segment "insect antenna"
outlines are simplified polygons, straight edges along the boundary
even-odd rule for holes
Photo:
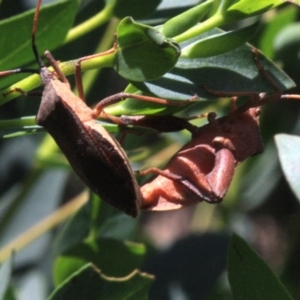
[[[39,12],[41,4],[41,0],[38,0],[35,12],[33,21],[32,34],[32,49],[36,60],[41,68],[47,67],[46,66],[42,60],[38,53],[38,50],[36,44],[36,35]],[[3,76],[20,73],[33,73],[40,74],[40,70],[39,69],[27,68],[16,68],[18,69],[8,70],[0,72],[0,77]]]
[[[43,85],[45,85],[53,78],[53,74],[48,70],[40,55],[39,54],[38,49],[36,43],[36,35],[40,10],[42,0],[37,0],[37,3],[35,12],[33,20],[32,33],[31,39],[32,49],[34,56],[40,67],[39,73],[42,81]],[[51,65],[54,69],[58,77],[64,82],[68,84],[69,84],[67,79],[60,68],[50,52],[49,51],[45,51],[45,56]]]
[[[40,12],[41,0],[38,0],[37,3],[33,21],[32,31],[32,35],[31,39],[32,43],[32,50],[36,60],[41,68],[46,68],[46,66],[39,54],[38,51],[36,43],[36,35],[38,22],[39,12]]]

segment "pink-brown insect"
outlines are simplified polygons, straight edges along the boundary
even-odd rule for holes
[[[208,124],[199,128],[189,143],[188,143],[173,156],[163,171],[155,168],[153,168],[140,173],[147,174],[153,172],[159,175],[141,187],[141,191],[143,196],[142,209],[161,210],[177,209],[177,208],[202,201],[206,201],[210,203],[216,203],[221,202],[229,187],[237,165],[248,157],[255,155],[263,151],[263,146],[260,134],[259,123],[259,118],[260,108],[251,108],[243,112],[237,109],[233,111],[227,116],[216,119],[215,114],[211,113],[208,116]]]

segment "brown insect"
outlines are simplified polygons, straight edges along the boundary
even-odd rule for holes
[[[34,55],[40,67],[39,73],[44,88],[41,103],[36,118],[37,124],[42,126],[49,132],[65,155],[70,164],[76,173],[89,188],[98,195],[113,206],[123,211],[132,216],[137,216],[140,206],[141,194],[128,160],[127,156],[120,145],[101,125],[96,122],[97,112],[88,107],[83,100],[78,97],[72,92],[68,81],[49,51],[45,51],[45,56],[54,70],[55,74],[49,71],[39,56],[35,41],[39,13],[42,0],[38,0],[35,13],[32,32],[32,47]],[[21,72],[34,72],[31,70],[18,69],[2,72],[1,75],[11,74]]]

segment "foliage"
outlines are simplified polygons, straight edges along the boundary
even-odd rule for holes
[[[265,106],[261,121],[265,153],[250,160],[238,169],[230,190],[222,204],[210,206],[205,203],[199,204],[193,218],[193,226],[201,234],[194,239],[180,240],[165,251],[155,249],[155,242],[163,246],[164,226],[176,237],[185,229],[184,221],[178,218],[178,227],[170,225],[167,214],[163,222],[155,224],[155,216],[145,213],[143,218],[133,219],[109,207],[94,195],[88,196],[83,186],[77,180],[54,142],[35,122],[38,101],[11,91],[15,86],[27,93],[41,86],[39,76],[19,74],[0,78],[0,103],[2,107],[0,120],[2,169],[0,181],[1,200],[0,237],[1,244],[0,299],[20,299],[11,283],[13,275],[12,260],[16,270],[29,267],[17,284],[25,290],[31,279],[42,288],[31,299],[145,299],[173,299],[183,292],[189,298],[227,299],[231,293],[235,299],[265,298],[274,295],[283,299],[289,299],[298,292],[300,273],[295,271],[298,262],[293,254],[297,252],[299,219],[286,222],[292,216],[299,216],[298,152],[299,137],[288,135],[277,135],[275,139],[284,175],[293,193],[283,181],[272,136],[280,131],[297,134],[299,130],[299,103],[285,100]],[[82,62],[83,79],[86,99],[93,105],[106,96],[121,91],[154,96],[181,102],[198,95],[198,99],[188,106],[169,106],[128,99],[106,109],[110,114],[121,115],[160,114],[165,115],[192,116],[212,111],[222,114],[229,112],[229,101],[210,94],[203,86],[219,91],[237,93],[241,92],[272,93],[275,89],[257,69],[249,41],[261,50],[259,57],[263,66],[284,92],[299,83],[299,25],[296,21],[299,7],[285,1],[224,0],[188,1],[184,7],[176,0],[171,8],[166,5],[167,1],[133,0],[124,4],[124,0],[88,1],[65,0],[46,5],[41,9],[36,38],[39,51],[51,50],[66,75],[74,74],[75,59],[94,53],[104,53]],[[31,47],[31,31],[34,9],[0,21],[0,71],[22,67],[36,68]],[[190,139],[186,132],[159,135],[149,128],[129,128],[145,135],[126,137],[124,145],[135,170],[164,164],[176,150]],[[264,255],[275,272],[235,233],[229,241],[227,231],[246,232],[253,237],[260,232],[275,243],[274,250],[284,239],[284,254],[273,259]],[[228,245],[228,276],[231,291],[222,280],[226,254],[222,249]],[[121,136],[124,129],[105,120],[100,122],[111,133]],[[52,285],[39,267],[46,263],[52,266],[51,271],[55,287],[49,292]],[[150,220],[156,226],[165,225],[152,236],[146,226]],[[187,268],[171,269],[185,257]],[[264,54],[284,65],[287,74]],[[108,52],[104,52],[113,44],[115,31],[117,47]],[[265,254],[261,238],[255,244]],[[196,119],[192,123],[200,127],[204,120]],[[62,227],[52,232],[61,222],[67,222]],[[294,229],[293,234],[288,234],[290,223]],[[207,239],[206,233],[219,230]],[[5,14],[5,0],[0,5]],[[268,236],[266,229],[267,224],[272,231]],[[257,226],[257,232],[250,232],[250,228]],[[197,243],[201,238],[201,248]],[[216,256],[218,249],[223,251]],[[244,97],[237,102],[243,103]]]

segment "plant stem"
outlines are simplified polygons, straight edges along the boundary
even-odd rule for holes
[[[95,53],[101,53],[107,50],[108,48],[112,46],[114,38],[114,34],[116,31],[117,25],[119,24],[119,20],[120,19],[112,18],[108,25],[104,35],[102,38],[95,51]],[[100,73],[101,72],[101,68],[96,68],[85,74],[82,77],[82,82],[84,87],[85,93],[86,96],[93,85],[97,77]],[[76,92],[76,87],[74,90],[75,94]]]
[[[116,1],[109,1],[107,5],[105,6],[103,10],[86,21],[75,27],[70,30],[66,38],[65,43],[68,43],[74,40],[75,40],[91,31],[96,28],[102,25],[113,17],[113,10],[116,3]]]
[[[20,92],[15,92],[13,91],[15,87],[25,92],[31,91],[33,89],[41,85],[40,76],[35,74],[28,77],[22,80],[3,90],[0,94],[0,106],[20,96]],[[115,53],[105,55],[93,58],[89,60],[83,62],[81,67],[82,71],[85,71],[99,68],[110,67],[114,66]],[[74,74],[76,60],[64,62],[59,64],[59,66],[65,75],[69,75]],[[50,72],[53,68],[49,68]]]
[[[27,117],[23,117],[14,119],[0,120],[0,129],[17,128],[27,126],[36,126],[35,117],[36,116],[31,116]]]
[[[174,42],[180,43],[195,37],[216,27],[220,26],[224,23],[224,19],[222,14],[216,13],[215,15],[203,22],[195,26],[183,33],[173,38]]]
[[[16,252],[20,250],[50,230],[55,227],[63,221],[64,221],[72,215],[84,204],[85,204],[88,198],[88,192],[83,192],[49,216],[45,218],[40,222],[35,225],[19,236],[12,241],[1,249],[0,250],[0,261],[1,263],[7,259],[14,251]]]

